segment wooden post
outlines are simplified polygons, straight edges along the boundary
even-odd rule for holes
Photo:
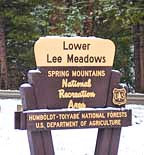
[[[51,131],[27,131],[29,143],[30,145],[30,149],[31,155],[54,155],[54,150],[52,138]],[[35,90],[33,86],[29,84],[25,84],[20,87],[20,90],[22,98],[22,103],[25,111],[26,110],[35,109],[39,109],[39,107],[40,103],[38,103],[35,95]],[[33,74],[30,75],[37,77],[35,78],[39,78],[39,74],[37,73],[35,73]],[[33,82],[35,81],[30,81]]]
[[[95,154],[93,155],[117,155],[118,151],[119,142],[120,138],[121,128],[116,129],[112,128],[107,128],[103,129],[99,129],[98,132],[97,140],[96,145]]]
[[[97,142],[96,141],[95,155],[117,155],[119,143],[120,140],[121,128],[116,129],[114,128],[109,129],[105,128],[106,129],[98,129]],[[110,82],[109,85],[109,89],[107,97],[107,102],[106,107],[108,107],[112,106],[113,94],[112,95],[113,90],[115,87],[120,88],[121,86],[119,85],[120,81],[120,72],[116,71],[112,71],[111,74]]]

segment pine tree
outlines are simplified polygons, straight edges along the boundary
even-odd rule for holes
[[[6,53],[5,37],[4,21],[3,17],[0,16],[0,89],[7,89],[8,87],[8,81],[7,68]]]

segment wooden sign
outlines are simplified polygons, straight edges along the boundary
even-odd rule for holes
[[[110,81],[112,65],[114,60],[115,48],[114,44],[110,40],[97,38],[93,37],[70,37],[72,38],[64,37],[45,37],[39,39],[34,46],[36,63],[39,70],[37,74],[33,75],[33,71],[29,71],[29,82],[36,87],[35,93],[37,97],[37,101],[43,106],[47,103],[47,108],[51,109],[68,108],[88,108],[105,107],[107,98]]]
[[[121,127],[131,126],[131,110],[126,109],[124,107],[127,102],[127,89],[120,84],[120,77],[121,75],[119,71],[112,70],[115,52],[115,46],[112,41],[105,39],[90,37],[41,37],[35,44],[34,49],[37,68],[36,70],[30,70],[28,73],[28,83],[21,85],[20,90],[22,99],[23,111],[15,113],[15,129],[27,129],[31,155],[55,155],[51,133],[51,130],[62,129],[98,128],[98,132],[95,151],[94,155],[117,155],[121,131]]]

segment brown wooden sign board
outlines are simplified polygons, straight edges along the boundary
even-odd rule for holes
[[[112,70],[115,52],[115,46],[112,41],[105,39],[90,37],[41,37],[35,44],[34,49],[37,68],[36,70],[32,70],[28,72],[28,83],[21,85],[20,89],[23,107],[24,112],[15,112],[15,129],[27,129],[31,155],[55,155],[51,134],[51,130],[56,129],[66,129],[99,128],[98,133],[95,152],[94,155],[117,155],[121,131],[121,127],[127,126],[131,125],[131,110],[124,109],[124,107],[127,102],[127,89],[120,84],[120,72]],[[109,107],[115,107],[115,110],[111,108]],[[47,109],[46,111],[42,111],[42,109]]]
[[[129,126],[131,125],[131,110],[129,110],[123,109],[125,110],[108,109],[102,110],[95,109],[91,110],[84,110],[78,111],[80,110],[72,111],[61,110],[57,111],[42,110],[36,111],[34,110],[26,112],[23,112],[21,118],[24,118],[21,120],[22,124],[22,129],[25,129],[33,131],[53,130],[64,129],[73,129],[92,128],[117,128]]]
[[[110,80],[111,68],[109,67],[98,67],[96,70],[95,67],[45,67],[47,68],[42,68],[40,69],[41,73],[37,75],[37,81],[32,82],[38,89],[34,90],[37,95],[37,101],[41,103],[41,105],[47,103],[47,108],[50,109],[71,108],[86,108],[90,107],[92,108],[101,107],[105,107],[106,105],[106,101],[107,97],[109,78]],[[56,77],[52,74],[62,74],[64,75],[58,75],[61,77]],[[30,70],[29,74],[32,74]]]

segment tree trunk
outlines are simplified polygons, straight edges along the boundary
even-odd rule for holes
[[[4,21],[2,17],[0,17],[0,89],[7,89],[8,87],[8,83],[7,68],[6,57],[6,53],[5,38],[4,25]]]
[[[88,0],[87,11],[87,16],[84,20],[83,31],[83,35],[86,36],[93,36],[94,34],[94,11],[95,1],[93,0]]]
[[[138,24],[133,27],[134,37],[134,55],[135,71],[135,88],[136,92],[143,93],[144,93],[144,25],[140,24]]]

